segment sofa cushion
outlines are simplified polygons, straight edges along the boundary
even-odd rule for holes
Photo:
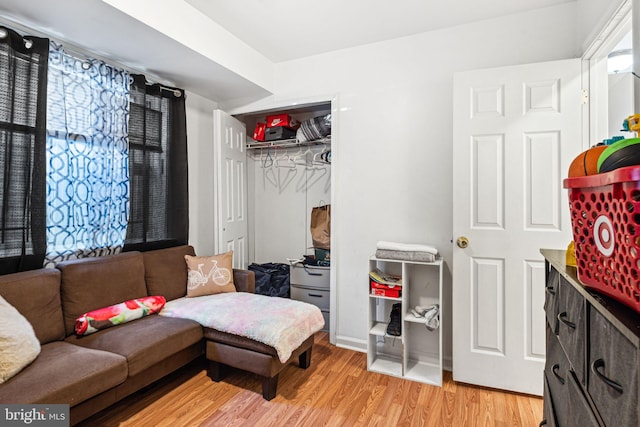
[[[98,309],[85,313],[76,320],[75,331],[77,335],[88,335],[97,331],[135,320],[159,312],[164,306],[167,300],[162,296],[147,296],[118,304]]]
[[[12,378],[0,386],[0,403],[41,403],[45,404],[65,403],[73,406],[122,383],[127,377],[127,366],[125,358],[116,354],[79,347],[62,341],[43,344],[40,355],[18,375]]]
[[[128,252],[119,254],[100,257],[79,259],[68,261],[58,264],[56,268],[61,271],[61,293],[66,335],[75,334],[75,320],[84,313],[103,307],[117,304],[129,300],[147,296],[144,273],[144,267],[142,255],[138,252]]]
[[[190,246],[184,245],[166,249],[155,250],[142,253],[144,262],[145,272],[145,278],[147,289],[149,295],[161,295],[165,297],[167,301],[186,296],[187,268],[184,257],[186,255],[195,255],[194,247]]]
[[[0,296],[0,385],[18,373],[34,360],[38,355],[40,351],[40,344],[31,325],[21,313]]]
[[[233,252],[230,251],[222,254],[210,256],[193,256],[185,255],[185,259],[188,269],[188,279],[186,284],[187,290],[187,297],[193,297],[207,295],[212,295],[220,293],[236,292],[233,280],[233,271],[232,262]]]
[[[240,336],[205,327],[203,332],[205,339],[226,344],[232,346],[241,348],[273,356],[277,356],[278,354],[275,348],[273,347],[250,338]]]
[[[255,293],[255,273],[249,270],[233,269],[234,283],[237,292],[242,292]]]
[[[40,269],[31,271],[17,273],[0,276],[0,294],[5,300],[19,311],[31,324],[41,344],[64,339],[65,331],[60,296],[60,272],[55,269]]]
[[[168,318],[152,315],[115,327],[106,329],[87,336],[78,336],[74,335],[67,338],[66,342],[88,348],[113,352],[126,357],[128,364],[129,376],[133,376],[172,355],[186,348],[202,339],[202,328],[197,322],[186,319]]]

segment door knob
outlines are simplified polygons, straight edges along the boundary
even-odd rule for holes
[[[466,237],[462,236],[458,238],[456,242],[458,247],[463,248],[463,249],[469,246],[469,239]]]

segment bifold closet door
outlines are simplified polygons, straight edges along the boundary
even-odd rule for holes
[[[243,123],[220,110],[214,110],[214,160],[212,164],[214,168],[214,198],[215,248],[216,254],[233,250],[233,268],[247,269],[248,254],[247,183],[246,129]]]

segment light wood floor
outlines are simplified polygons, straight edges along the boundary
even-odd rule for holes
[[[85,421],[82,426],[168,426],[175,427],[198,426],[423,426],[443,427],[492,426],[537,426],[542,418],[542,398],[481,388],[453,382],[450,372],[445,372],[443,387],[436,387],[366,371],[366,354],[339,348],[329,344],[327,333],[317,333],[310,369],[302,370],[295,364],[286,367],[280,374],[277,397],[267,402],[261,396],[261,382],[256,375],[231,369],[223,381],[217,384],[207,377],[203,363],[197,362],[175,373]]]

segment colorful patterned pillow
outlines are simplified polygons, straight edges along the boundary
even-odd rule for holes
[[[75,331],[77,335],[88,335],[100,330],[141,318],[145,316],[159,312],[164,306],[167,300],[162,296],[148,296],[145,297],[129,300],[119,304],[94,310],[86,313],[77,318],[75,324]]]
[[[211,256],[195,256],[185,255],[185,259],[188,267],[187,297],[191,297],[230,292],[237,292],[233,280],[233,275],[232,258],[233,252],[230,251],[223,254]]]

